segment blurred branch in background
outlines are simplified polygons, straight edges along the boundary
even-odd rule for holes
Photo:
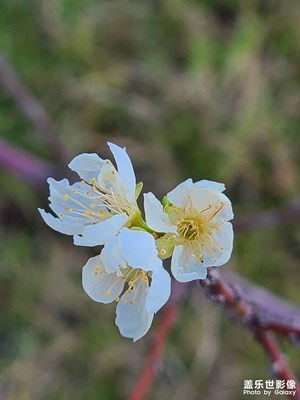
[[[44,161],[42,161],[36,157],[23,150],[15,148],[15,147],[9,144],[2,139],[0,139],[0,165],[5,168],[18,177],[30,183],[40,187],[44,184],[46,179],[50,176],[54,176],[54,167],[50,164]]]
[[[245,232],[263,228],[268,227],[282,223],[285,223],[296,219],[300,219],[300,200],[298,197],[292,204],[274,209],[270,209],[253,213],[248,215],[244,215],[240,216],[233,221],[234,226],[236,231]]]
[[[26,87],[21,81],[19,77],[12,67],[0,52],[0,82],[7,94],[11,97],[22,112],[33,125],[40,140],[49,145],[52,149],[58,160],[62,161],[66,161],[68,157],[67,152],[60,139],[59,133],[55,125],[46,112],[44,108],[36,98],[30,94]]]
[[[163,308],[163,312],[160,318],[159,322],[151,339],[150,348],[140,375],[131,393],[128,398],[128,400],[140,400],[145,398],[150,387],[152,381],[161,368],[160,367],[164,345],[169,332],[172,328],[176,320],[179,303],[184,298],[187,293],[188,285],[181,284],[173,279],[172,281],[172,289],[170,298],[167,305]]]

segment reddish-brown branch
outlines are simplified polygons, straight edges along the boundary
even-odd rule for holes
[[[220,276],[216,270],[210,269],[208,281],[212,280],[216,284],[210,289],[218,293],[229,292],[231,295],[230,302],[237,307],[244,307],[244,318],[252,319],[254,316],[257,323],[265,330],[272,331],[279,335],[284,336],[294,344],[300,343],[300,310],[265,289],[247,281],[236,274],[229,271],[224,272]]]
[[[146,357],[143,368],[127,400],[140,400],[144,399],[156,374],[161,360],[164,344],[168,334],[175,322],[177,314],[177,309],[179,301],[182,300],[187,292],[187,285],[181,284],[173,279],[172,286],[171,296],[166,306],[162,309],[161,316],[151,339],[150,346],[147,357]]]
[[[296,392],[295,396],[291,395],[286,395],[290,398],[292,398],[295,400],[300,400],[300,386],[298,382],[290,369],[281,353],[279,348],[275,340],[270,333],[262,329],[258,329],[255,333],[255,338],[258,343],[263,347],[266,354],[271,364],[271,370],[274,377],[285,381],[292,380],[296,382]]]
[[[163,310],[160,320],[153,336],[152,341],[148,355],[145,361],[143,369],[128,399],[129,400],[140,400],[144,399],[149,389],[151,383],[155,375],[155,372],[160,362],[163,349],[167,334],[173,325],[176,317],[176,309],[175,305],[171,303],[172,304],[167,304]]]
[[[255,339],[263,348],[271,363],[273,377],[285,380],[295,380],[297,388],[297,392],[296,397],[288,396],[300,400],[300,386],[287,364],[279,349],[275,340],[269,331],[272,330],[277,333],[289,337],[291,334],[298,335],[298,331],[295,332],[295,326],[292,320],[286,323],[277,321],[270,316],[266,316],[257,308],[257,304],[254,305],[250,303],[234,288],[223,279],[220,276],[217,271],[209,268],[207,280],[200,281],[200,285],[205,288],[206,294],[209,299],[220,304],[231,313],[237,322],[246,327],[249,331],[253,333]]]

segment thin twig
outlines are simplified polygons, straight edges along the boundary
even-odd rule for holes
[[[264,349],[267,356],[271,364],[272,375],[276,378],[287,381],[288,380],[296,380],[294,376],[281,353],[279,348],[274,338],[270,333],[261,329],[257,329],[254,335],[257,342],[261,344]],[[298,387],[299,390],[299,384]]]
[[[59,133],[55,125],[52,121],[39,101],[31,94],[29,92],[25,85],[23,84],[15,71],[2,54],[0,52],[0,83],[6,92],[14,101],[19,108],[26,117],[34,126],[37,134],[41,140],[51,146],[52,149],[58,160],[64,161],[68,158],[66,150],[61,141]]]
[[[128,399],[129,400],[139,400],[144,399],[149,389],[151,383],[159,366],[166,337],[174,322],[176,317],[176,310],[174,304],[169,304],[165,306],[165,307],[161,316],[159,323],[151,340],[151,348],[148,354],[144,364],[143,369]]]
[[[187,285],[182,285],[175,281],[172,281],[172,294],[170,299],[166,306],[162,310],[162,315],[161,315],[157,326],[151,339],[149,351],[144,363],[143,368],[127,400],[143,400],[147,394],[151,384],[159,368],[158,368],[161,362],[162,354],[165,342],[168,334],[175,322],[177,314],[177,305],[186,293]]]

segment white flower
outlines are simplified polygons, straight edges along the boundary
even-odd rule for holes
[[[95,301],[105,303],[117,301],[116,316],[116,323],[122,335],[135,341],[144,336],[151,326],[154,314],[165,304],[170,295],[170,276],[162,267],[162,262],[158,257],[153,236],[145,231],[123,228],[118,236],[113,238],[106,243],[100,255],[89,259],[87,263],[83,268],[82,279],[84,291]]]
[[[168,203],[164,208],[151,192],[144,195],[146,220],[149,227],[158,232],[166,233],[155,241],[161,258],[166,258],[172,254],[171,269],[174,276],[178,281],[185,282],[198,279],[204,279],[207,274],[207,267],[223,265],[228,261],[231,255],[233,244],[233,232],[232,225],[229,221],[234,217],[230,200],[222,193],[226,187],[222,184],[205,180],[194,183],[190,178],[179,185],[167,195]]]
[[[69,235],[74,235],[74,244],[84,246],[94,246],[104,244],[112,237],[118,234],[122,226],[130,226],[131,222],[141,215],[136,203],[136,189],[142,188],[136,185],[136,179],[131,162],[125,150],[109,142],[108,144],[117,164],[118,171],[109,160],[103,160],[96,154],[81,154],[74,158],[69,165],[70,169],[78,173],[82,181],[71,185],[67,179],[56,181],[52,177],[48,179],[50,194],[50,207],[57,216],[57,218],[41,209],[38,210],[45,222],[56,231]]]

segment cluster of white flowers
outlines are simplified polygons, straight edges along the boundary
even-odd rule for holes
[[[117,302],[116,323],[123,336],[137,340],[146,334],[150,327],[155,313],[168,301],[171,290],[171,279],[169,274],[163,267],[163,260],[171,256],[171,270],[174,278],[181,282],[204,279],[210,266],[221,266],[229,260],[233,244],[233,230],[230,221],[233,217],[231,202],[223,193],[225,186],[219,183],[203,180],[195,183],[190,179],[180,184],[165,196],[161,203],[151,192],[144,194],[145,222],[137,203],[137,199],[142,189],[142,183],[137,184],[132,164],[125,150],[112,143],[107,143],[115,159],[117,170],[110,160],[104,160],[96,154],[80,154],[72,160],[68,167],[80,176],[81,181],[71,185],[67,179],[56,181],[52,177],[48,179],[50,191],[50,208],[56,216],[39,209],[41,216],[50,227],[61,233],[73,236],[74,244],[80,246],[104,246],[100,254],[88,260],[82,271],[82,281],[85,292],[95,301],[104,303]]]

